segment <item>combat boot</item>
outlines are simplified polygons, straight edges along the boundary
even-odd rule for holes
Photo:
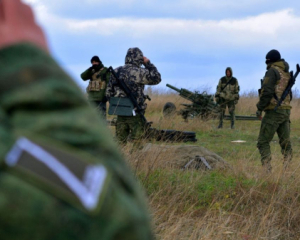
[[[287,154],[284,156],[284,160],[283,163],[284,169],[287,169],[292,159],[292,154]]]
[[[235,122],[233,121],[231,121],[231,129],[235,129],[235,125],[234,127]]]
[[[272,167],[270,161],[271,163],[271,159],[272,158],[268,157],[264,159],[262,159],[262,164],[264,171],[266,174],[270,174],[272,171]]]
[[[223,123],[219,123],[218,128],[219,129],[223,128]]]

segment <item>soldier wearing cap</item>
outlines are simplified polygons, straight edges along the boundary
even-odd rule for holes
[[[263,110],[265,113],[262,119],[260,131],[259,133],[257,146],[261,155],[261,162],[265,169],[269,172],[271,171],[271,158],[270,143],[273,138],[275,133],[277,133],[282,153],[284,157],[284,164],[287,165],[292,158],[292,147],[290,139],[290,112],[292,108],[290,104],[291,98],[291,93],[289,93],[275,112],[275,107],[277,104],[288,84],[290,78],[288,62],[281,58],[279,51],[273,49],[267,53],[266,57],[267,71],[264,77],[262,87],[260,90],[259,101],[257,104],[257,116],[261,117]]]
[[[89,80],[89,84],[86,90],[88,94],[89,101],[95,105],[100,112],[103,117],[106,118],[106,107],[107,99],[105,95],[106,88],[109,81],[110,75],[107,68],[105,67],[98,56],[94,56],[91,58],[91,62],[92,66],[90,67],[81,74],[81,77],[84,81]]]

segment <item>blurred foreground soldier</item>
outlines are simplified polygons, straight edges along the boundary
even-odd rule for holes
[[[153,239],[144,197],[129,169],[118,152],[108,130],[97,123],[101,120],[89,105],[82,93],[76,85],[47,53],[47,45],[42,31],[35,23],[31,9],[19,0],[0,0],[0,125],[0,238],[10,240],[32,239],[45,240],[88,240]]]
[[[106,118],[106,105],[107,99],[105,95],[106,88],[109,81],[110,75],[110,74],[104,66],[98,56],[93,56],[91,60],[91,62],[92,66],[90,67],[81,74],[81,78],[85,81],[90,79],[89,84],[86,90],[88,94],[89,101],[93,103],[96,105],[98,110],[100,111],[104,118]]]
[[[161,76],[156,67],[151,63],[149,59],[144,56],[142,52],[139,48],[129,48],[125,60],[125,65],[117,68],[115,71],[121,81],[123,81],[135,97],[138,103],[142,110],[142,113],[135,113],[135,111],[130,112],[127,116],[118,115],[116,125],[116,137],[120,143],[126,143],[130,134],[131,139],[136,142],[140,140],[144,133],[145,127],[145,123],[143,119],[141,114],[144,114],[146,109],[147,105],[145,101],[147,97],[144,93],[145,85],[158,85],[161,81]],[[108,85],[106,93],[107,98],[109,99],[113,97],[120,98],[127,98],[126,94],[118,84],[114,76],[111,74],[111,79]],[[142,68],[142,64],[146,67]]]
[[[235,106],[237,103],[239,99],[239,90],[240,90],[239,86],[238,81],[232,74],[232,69],[228,66],[225,71],[225,76],[220,79],[217,88],[216,95],[215,93],[216,102],[220,105],[221,111],[219,118],[219,123],[218,128],[222,128],[223,126],[223,120],[227,105],[231,119],[231,129],[234,129],[235,119]]]
[[[291,97],[290,92],[279,107],[278,107],[276,111],[274,110],[277,103],[287,86],[290,78],[288,63],[281,59],[280,53],[276,50],[272,50],[267,53],[266,57],[267,71],[265,75],[259,97],[259,101],[257,104],[257,116],[261,118],[262,111],[266,111],[262,120],[257,146],[260,152],[262,165],[265,167],[267,171],[271,171],[271,163],[270,165],[271,158],[270,143],[273,138],[275,133],[277,132],[282,153],[284,156],[284,163],[286,164],[292,159],[292,148],[290,140],[290,113],[291,105],[290,106]]]

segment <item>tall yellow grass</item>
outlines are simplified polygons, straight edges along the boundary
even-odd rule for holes
[[[130,143],[122,149],[133,169],[148,194],[148,199],[153,220],[155,234],[158,239],[172,240],[187,239],[195,240],[200,239],[206,240],[217,239],[239,239],[243,240],[262,239],[300,239],[300,183],[299,140],[298,136],[300,129],[300,111],[297,110],[300,103],[299,98],[292,101],[292,138],[294,149],[294,158],[288,169],[283,169],[281,153],[277,143],[272,144],[273,160],[272,158],[273,173],[267,175],[260,164],[259,157],[254,141],[252,150],[247,150],[242,146],[234,147],[229,144],[222,150],[225,160],[229,162],[232,168],[225,170],[214,170],[210,172],[192,171],[184,172],[172,165],[167,164],[171,157],[154,151],[146,155],[137,151],[132,153]],[[182,120],[180,116],[176,116],[171,119],[164,119],[162,115],[162,108],[166,102],[173,102],[179,110],[181,103],[189,103],[175,94],[153,94],[147,110],[147,119],[153,121],[155,127],[182,130],[196,131],[197,133],[208,133],[212,136],[220,135],[230,142],[231,138],[235,136],[235,132],[225,129],[218,133],[215,120],[203,121],[196,119],[191,120],[187,123]],[[257,98],[243,96],[236,107],[236,115],[248,115],[255,114]],[[219,175],[227,179],[233,179],[235,188],[223,189],[213,184],[209,185],[203,183],[213,174]],[[254,124],[240,124],[233,130],[239,133],[245,131],[253,140],[257,136],[260,123]],[[201,195],[201,185],[213,188],[202,191],[213,191],[213,196],[208,199]],[[212,137],[204,140],[213,147],[216,140]],[[194,144],[201,145],[203,139]]]

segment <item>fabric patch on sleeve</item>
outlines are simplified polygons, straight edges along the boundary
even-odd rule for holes
[[[69,202],[80,202],[82,206],[89,211],[93,211],[97,208],[108,178],[108,173],[106,168],[101,164],[92,164],[67,151],[35,143],[27,138],[21,137],[15,144],[5,157],[5,163],[10,168],[15,169],[27,174],[27,176],[43,183],[46,188],[52,190],[51,193],[57,193],[60,197]]]

